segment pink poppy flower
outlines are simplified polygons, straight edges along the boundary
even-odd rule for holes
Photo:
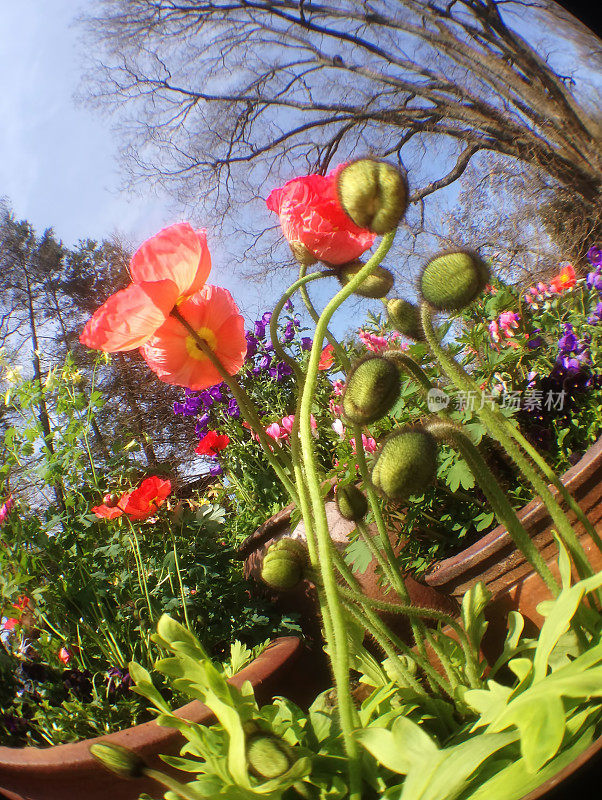
[[[375,239],[375,234],[356,226],[343,210],[338,200],[336,182],[339,167],[326,176],[311,175],[294,178],[271,192],[267,200],[268,209],[278,214],[283,233],[293,250],[300,245],[318,260],[333,264],[343,264],[354,260],[371,247]]]
[[[98,309],[86,325],[80,337],[80,342],[92,348],[110,352],[134,350],[144,344],[164,323],[174,306],[183,299],[194,294],[203,287],[211,269],[211,261],[204,230],[194,231],[188,223],[180,223],[164,229],[143,244],[131,259],[130,268],[132,282],[129,286],[113,295]]]

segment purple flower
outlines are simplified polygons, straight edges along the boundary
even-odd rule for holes
[[[113,699],[128,692],[131,687],[133,682],[131,677],[127,668],[110,667],[107,671],[107,694],[109,699]]]
[[[246,332],[247,349],[246,358],[252,358],[256,354],[257,350],[257,344],[258,344],[257,340],[253,334],[249,332]]]
[[[205,413],[197,420],[195,427],[195,432],[199,438],[205,435],[210,421],[210,417],[209,414]]]
[[[602,265],[602,250],[601,250],[595,246],[591,246],[587,253],[587,257],[590,262],[593,266],[597,266]]]
[[[196,396],[190,396],[186,398],[186,399],[181,412],[184,415],[189,416],[193,416],[198,413],[202,406],[202,401],[200,397]]]
[[[301,340],[300,347],[301,345],[301,350],[307,351],[311,350],[313,342],[311,338],[305,337],[304,336]]]
[[[289,297],[285,303],[283,307],[285,311],[292,311],[293,309],[293,304]]]
[[[587,274],[586,283],[588,289],[594,289],[602,293],[602,266],[599,266],[593,271]]]
[[[265,338],[265,330],[266,324],[262,321],[256,321],[254,325],[254,334],[257,339],[261,340]]]
[[[535,329],[530,337],[527,342],[527,348],[533,350],[537,349],[543,345],[543,341],[542,337],[538,334],[540,333],[540,329]]]
[[[259,364],[260,371],[269,368],[271,362],[271,358],[269,355],[265,355],[267,356],[264,356],[260,359]]]
[[[184,404],[176,401],[173,404],[173,413],[176,414],[184,414]]]
[[[210,408],[213,404],[214,400],[209,391],[204,389],[199,395],[199,399],[201,400],[201,405],[206,409]]]
[[[223,400],[222,390],[224,385],[223,383],[211,387],[208,391],[211,396],[215,402],[219,402]]]
[[[265,326],[266,326],[270,323],[272,315],[272,312],[268,311],[269,312],[265,312],[262,316],[262,321],[264,325]]]
[[[577,349],[579,345],[578,340],[573,331],[573,327],[570,323],[566,323],[564,327],[564,335],[558,340],[558,346],[561,354],[567,354]]]
[[[240,409],[237,402],[235,398],[231,398],[228,405],[226,412],[230,417],[237,419],[240,415]]]
[[[211,466],[209,470],[209,474],[212,476],[218,476],[222,474],[223,474],[223,468],[220,463],[215,463],[215,464]]]
[[[294,326],[292,322],[288,322],[286,326],[281,341],[284,344],[289,343],[294,337]]]
[[[276,366],[271,368],[269,371],[270,375],[278,382],[282,380],[286,377],[292,374],[292,368],[285,362],[279,362]]]
[[[252,373],[255,375],[257,375],[261,374],[263,370],[261,366],[254,366],[252,369]]]

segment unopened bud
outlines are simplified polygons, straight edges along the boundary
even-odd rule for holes
[[[292,589],[302,580],[307,561],[307,552],[306,547],[301,541],[290,538],[284,538],[271,545],[264,557],[262,565],[261,576],[262,580],[272,588],[281,591]]]
[[[101,763],[104,767],[123,778],[135,779],[143,777],[146,765],[143,759],[136,753],[123,746],[107,742],[100,741],[89,746],[89,750],[92,756]]]
[[[353,423],[363,425],[369,424],[379,419],[388,413],[398,398],[402,386],[398,369],[391,359],[375,355],[366,357],[353,368],[348,377],[342,401],[343,413],[347,419]]]
[[[258,777],[266,779],[274,779],[284,774],[290,767],[293,760],[291,747],[281,739],[273,735],[259,733],[251,737],[247,744],[247,760],[250,771]]]
[[[318,260],[314,254],[302,243],[298,241],[290,241],[289,244],[291,250],[298,263],[304,266],[310,266],[316,263]]]
[[[337,183],[339,201],[343,209],[356,225],[379,235],[385,234],[396,228],[405,213],[408,203],[408,187],[405,177],[397,168],[388,163],[371,159],[361,159],[345,165],[338,174]]]
[[[359,287],[355,289],[354,294],[367,298],[378,299],[385,297],[392,287],[394,283],[394,276],[390,271],[381,266],[377,266],[371,274],[363,280]],[[344,265],[339,269],[337,277],[344,287],[365,265],[362,261],[357,260]]]
[[[368,510],[368,505],[366,497],[362,491],[353,484],[337,486],[335,497],[338,510],[342,517],[348,520],[357,522],[364,518]]]
[[[406,498],[413,494],[422,493],[427,485],[433,481],[437,470],[437,442],[431,434],[420,428],[409,428],[392,433],[386,438],[376,461],[372,474],[373,485],[390,499]]]
[[[387,308],[388,318],[392,326],[400,333],[416,341],[421,341],[424,337],[420,321],[419,310],[415,304],[400,298],[390,299],[387,303]]]
[[[489,280],[490,275],[488,267],[478,254],[470,251],[460,251],[441,254],[430,261],[424,269],[420,281],[421,293],[424,300],[437,310],[454,312],[462,309],[471,303],[482,291]]]

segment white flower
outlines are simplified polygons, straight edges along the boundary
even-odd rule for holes
[[[342,440],[345,438],[345,428],[341,419],[337,418],[332,424],[332,428]]]

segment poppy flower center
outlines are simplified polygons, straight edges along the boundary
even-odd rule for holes
[[[206,360],[208,357],[199,347],[193,336],[189,335],[186,339],[186,349],[191,358],[201,361]],[[209,346],[215,352],[217,344],[217,338],[214,332],[209,327],[201,327],[196,331],[199,338],[203,339]]]

